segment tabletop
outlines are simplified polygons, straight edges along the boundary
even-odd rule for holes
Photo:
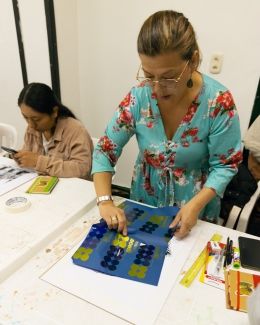
[[[94,207],[76,221],[47,246],[40,251],[16,272],[0,285],[0,324],[52,325],[56,324],[69,325],[75,324],[112,325],[125,325],[129,323],[87,302],[38,278],[43,274],[73,247],[85,238],[92,224],[100,219],[98,208]],[[248,314],[226,309],[225,302],[225,291],[202,283],[196,278],[189,288],[182,286],[179,282],[202,251],[207,241],[216,233],[223,235],[222,241],[225,242],[228,236],[232,237],[234,246],[238,245],[237,236],[243,236],[254,237],[240,232],[204,222],[199,220],[197,226],[201,228],[201,232],[178,277],[155,323],[157,325],[175,324],[192,325],[248,325]],[[126,199],[116,198],[115,202],[119,204]]]
[[[33,182],[33,179],[12,190],[0,196],[0,283],[2,282],[34,256],[88,211],[96,205],[96,196],[93,183],[88,181],[77,178],[60,178],[60,179],[53,191],[49,195],[37,194],[30,194],[24,193]],[[10,213],[5,210],[5,204],[7,200],[14,197],[25,197],[30,201],[31,205],[28,210],[23,212],[14,214]]]

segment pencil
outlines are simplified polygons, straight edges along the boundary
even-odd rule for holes
[[[223,246],[219,260],[216,267],[217,271],[219,272],[222,265],[222,261],[224,252],[224,248]]]
[[[210,240],[207,244],[206,249],[206,254],[205,269],[204,274],[207,274],[208,263],[209,259],[209,254],[211,250],[211,245]]]
[[[227,239],[227,242],[225,250],[225,257],[223,267],[224,271],[226,268],[227,259],[227,255],[229,244],[229,236]]]

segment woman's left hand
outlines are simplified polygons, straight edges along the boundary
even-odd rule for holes
[[[31,152],[30,151],[20,150],[19,149],[18,153],[13,156],[15,160],[19,165],[21,167],[25,167],[23,168],[30,167],[36,167],[37,162],[39,155]]]
[[[175,237],[182,237],[184,236],[196,225],[200,211],[193,203],[191,200],[190,202],[184,205],[180,210],[171,224],[169,228],[175,228],[181,220],[181,224],[179,228],[177,228],[174,234]]]
[[[196,224],[200,213],[207,204],[209,202],[216,196],[216,191],[212,188],[205,187],[197,194],[186,204],[182,207],[169,227],[169,228],[173,228],[177,226],[180,221],[181,225],[174,233],[174,237],[182,237],[186,235]]]

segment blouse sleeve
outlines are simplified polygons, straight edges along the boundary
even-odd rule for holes
[[[115,173],[114,168],[122,152],[123,148],[134,134],[136,133],[135,124],[135,118],[133,113],[136,109],[138,105],[132,90],[131,90],[124,99],[119,105],[106,128],[104,133],[100,139],[94,150],[93,156],[92,175],[98,172],[102,172],[107,171]]]
[[[222,197],[228,183],[237,172],[237,165],[242,161],[241,142],[241,134],[238,114],[231,93],[228,91],[222,92],[220,91],[212,102],[210,109],[211,112],[209,117],[211,125],[208,141],[210,172],[209,176],[204,186],[215,190],[216,194]]]

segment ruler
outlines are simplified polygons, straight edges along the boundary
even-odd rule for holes
[[[198,273],[205,264],[206,260],[206,246],[204,249],[196,260],[190,268],[186,273],[180,282],[180,284],[185,285],[183,286],[189,287],[190,285],[193,281]],[[218,234],[214,234],[210,241],[215,241],[219,242],[222,238],[222,235]]]

